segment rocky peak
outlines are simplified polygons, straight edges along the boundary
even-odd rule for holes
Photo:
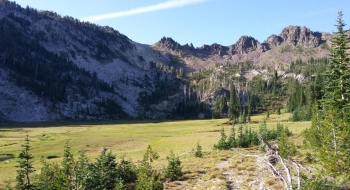
[[[267,47],[263,45],[258,41],[254,38],[250,36],[243,36],[239,38],[239,39],[236,43],[230,46],[230,50],[232,54],[242,54],[251,52],[255,50],[257,50],[261,52],[263,52],[267,50]]]
[[[174,50],[179,48],[181,45],[172,39],[173,38],[167,37],[163,37],[162,39],[153,45],[154,46],[155,46],[165,49],[170,49]]]
[[[188,44],[187,42],[183,47],[184,49],[193,50],[195,49],[192,43]]]
[[[274,34],[270,36],[265,41],[264,43],[267,43],[270,48],[273,47],[280,45],[284,40],[283,39],[283,38]]]
[[[225,46],[220,45],[220,44],[215,43],[211,45],[204,45],[197,49],[201,54],[216,55],[223,56],[221,55],[227,54],[227,52],[228,48]]]
[[[301,46],[314,48],[318,46],[322,43],[321,34],[321,33],[316,32],[312,32],[310,29],[303,26],[289,26],[285,28],[284,28],[279,36],[286,42],[290,45],[294,46],[301,45]]]

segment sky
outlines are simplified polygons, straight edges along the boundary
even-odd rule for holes
[[[263,43],[270,35],[274,34],[278,35],[287,26],[292,25],[305,26],[313,31],[326,32],[332,32],[336,30],[335,26],[338,13],[338,11],[343,11],[343,20],[348,24],[344,29],[350,29],[350,1],[346,0],[292,0],[192,0],[75,0],[16,0],[16,3],[24,7],[28,5],[39,10],[47,10],[55,12],[63,16],[69,15],[82,21],[88,21],[103,26],[110,26],[127,36],[132,40],[139,43],[152,45],[158,41],[163,37],[170,37],[182,45],[193,43],[194,47],[199,47],[205,44],[209,45],[215,43],[227,46],[235,43],[243,35],[251,36]]]

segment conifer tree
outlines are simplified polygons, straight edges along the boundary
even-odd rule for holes
[[[168,163],[165,174],[165,177],[170,178],[172,180],[178,179],[182,174],[181,168],[182,170],[181,163],[181,162],[178,156],[176,157],[172,150],[169,156],[167,156]]]
[[[59,180],[63,183],[61,188],[70,188],[76,186],[76,182],[73,178],[75,164],[73,156],[70,149],[69,142],[67,141],[65,145],[65,147],[62,164],[62,179]]]
[[[228,143],[230,147],[236,147],[236,140],[235,125],[233,124],[232,123],[231,132],[228,139]]]
[[[113,189],[118,185],[119,181],[116,168],[117,167],[117,163],[115,161],[115,155],[113,155],[111,151],[107,152],[108,148],[104,148],[101,152],[98,158],[97,157],[95,163],[90,164],[89,168],[90,172],[89,177],[87,181],[87,189]]]
[[[33,161],[33,156],[29,152],[31,148],[29,144],[29,142],[30,142],[28,133],[27,132],[24,145],[22,145],[22,149],[18,156],[19,159],[18,162],[19,165],[16,167],[20,168],[17,170],[16,182],[17,180],[16,189],[21,190],[26,190],[33,189],[33,186],[30,179],[30,174],[34,172],[35,171],[32,165]]]
[[[345,51],[350,48],[346,46],[347,40],[343,28],[346,25],[342,19],[343,14],[339,11],[337,22],[337,32],[334,33],[332,37],[332,47],[328,64],[327,65],[325,73],[323,76],[323,96],[320,102],[319,109],[316,107],[314,111],[311,128],[305,132],[306,136],[310,144],[317,152],[321,163],[326,172],[332,176],[347,175],[350,173],[350,162],[348,161],[350,146],[350,127],[349,123],[350,105],[350,72],[348,67],[350,63],[349,55]]]
[[[153,169],[151,164],[154,160],[159,158],[159,156],[157,152],[153,151],[150,145],[149,145],[139,168],[138,171],[137,177],[138,179],[136,185],[136,189],[139,190],[149,189],[152,190],[159,190],[163,189],[163,183],[161,182],[159,173],[155,170]]]
[[[85,153],[85,151],[81,151],[77,162],[76,163],[75,170],[75,174],[76,184],[75,189],[85,189],[86,185],[86,183],[89,171],[88,169],[89,163],[89,161]]]
[[[230,98],[229,103],[228,116],[229,120],[233,120],[234,122],[237,121],[239,113],[238,106],[238,104],[236,94],[236,90],[234,84],[231,84],[230,87]]]
[[[203,156],[201,144],[200,146],[199,142],[197,142],[196,152],[195,153],[195,157],[201,158]]]

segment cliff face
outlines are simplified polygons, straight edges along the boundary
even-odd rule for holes
[[[329,40],[327,37],[325,40],[325,36],[324,35],[322,40],[322,34],[318,32],[311,32],[309,28],[297,26],[290,26],[283,29],[279,36],[288,44],[294,46],[300,45],[301,46],[309,48],[313,48],[317,47],[322,43],[323,43],[327,40]]]
[[[230,46],[230,50],[232,51],[232,54],[244,54],[249,53],[255,51],[261,52],[265,52],[267,49],[267,47],[259,42],[254,38],[249,36],[243,36],[239,38],[239,39],[234,45]]]

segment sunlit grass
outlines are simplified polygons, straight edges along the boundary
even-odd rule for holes
[[[87,155],[92,162],[99,154],[103,147],[106,147],[116,155],[118,162],[120,157],[124,156],[131,159],[136,163],[141,160],[148,145],[151,145],[153,149],[159,153],[160,159],[154,163],[154,166],[160,170],[167,164],[166,157],[172,149],[175,154],[180,156],[185,173],[184,178],[191,178],[197,176],[203,176],[221,178],[219,171],[214,170],[215,162],[227,159],[233,155],[229,152],[222,152],[213,150],[213,144],[217,143],[220,137],[220,130],[223,126],[228,135],[231,127],[227,122],[227,119],[216,119],[214,120],[163,121],[162,122],[146,121],[122,121],[103,123],[68,123],[8,124],[0,126],[0,155],[5,154],[12,154],[17,156],[21,149],[26,133],[28,132],[32,149],[30,152],[35,158],[34,166],[36,170],[36,174],[40,172],[40,160],[42,157],[57,156],[58,158],[50,159],[49,162],[61,163],[65,143],[69,141],[73,153],[77,158],[80,150],[86,150]],[[288,122],[289,114],[271,114],[267,121],[268,128],[276,127],[277,122],[289,127],[294,134],[300,134],[302,130],[310,126],[310,122]],[[0,162],[0,187],[4,185],[5,180],[14,180],[16,173],[16,159],[12,159],[7,162],[4,161]],[[247,124],[254,130],[258,129],[259,123],[263,120],[264,115],[252,116],[253,124]],[[195,151],[197,142],[199,142],[204,153],[204,158],[195,158],[192,153],[193,148]],[[249,171],[253,171],[254,167],[244,166]],[[233,163],[231,168],[237,168],[239,164]]]

